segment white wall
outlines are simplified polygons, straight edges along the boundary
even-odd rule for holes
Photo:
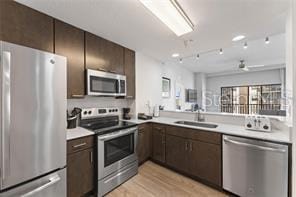
[[[182,64],[176,64],[178,65],[170,64],[164,64],[166,65],[162,65],[162,77],[165,77],[171,79],[171,94],[170,98],[163,98],[162,101],[161,105],[162,105],[167,109],[172,110],[176,110],[176,98],[175,98],[177,86],[181,88],[181,101],[180,105],[182,110],[189,109],[191,108],[191,103],[186,103],[185,100],[185,89],[194,89],[195,85],[195,78],[194,73],[182,67]]]
[[[160,106],[161,102],[161,83],[162,67],[161,63],[138,52],[136,52],[136,113],[149,113],[148,108],[146,104],[149,102],[151,106],[159,104]]]
[[[145,113],[149,113],[147,105],[148,101],[151,106],[160,105],[164,105],[166,109],[175,110],[175,104],[176,106],[175,97],[175,88],[177,84],[183,85],[184,88],[194,88],[194,73],[182,67],[182,65],[164,64],[139,52],[136,52],[136,113],[140,112]],[[171,97],[166,99],[161,97],[162,85],[162,77],[166,77],[171,79]],[[188,107],[191,104],[184,104],[184,108]],[[150,112],[152,113],[152,109]]]
[[[202,109],[206,109],[206,79],[206,74],[204,73],[195,73],[195,87],[197,91],[197,103]]]
[[[270,70],[254,72],[248,72],[236,74],[217,76],[215,76],[207,77],[206,85],[207,95],[207,104],[206,111],[213,112],[219,112],[219,98],[221,94],[221,87],[234,86],[252,85],[267,84],[273,84],[282,83],[281,74],[280,69],[276,69],[274,70]]]

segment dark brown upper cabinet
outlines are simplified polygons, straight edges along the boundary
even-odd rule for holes
[[[124,66],[125,74],[127,78],[127,93],[126,98],[135,98],[135,78],[135,51],[133,51],[129,49],[125,48],[124,51]]]
[[[120,74],[124,74],[124,48],[121,46],[117,44],[87,32],[85,34],[85,53],[86,67],[87,69],[91,69],[114,73]]]
[[[53,45],[54,47],[53,34],[53,18],[39,12],[16,2],[11,0],[0,0],[0,40],[1,40],[33,48],[50,52],[54,52]]]
[[[85,79],[84,48],[84,31],[63,22],[55,20],[55,53],[63,56],[67,57],[67,98],[82,98],[85,94]]]

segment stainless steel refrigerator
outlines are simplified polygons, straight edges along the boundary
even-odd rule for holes
[[[0,71],[1,89],[0,117],[1,141],[0,151],[1,163],[0,197],[16,196],[31,197],[66,197],[66,90],[66,58],[50,53],[1,41],[0,42],[1,73]]]

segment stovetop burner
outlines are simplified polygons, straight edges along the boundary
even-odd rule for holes
[[[96,133],[97,134],[101,135],[123,129],[129,128],[135,126],[137,126],[137,124],[129,122],[124,121],[120,121],[118,116],[108,116],[110,117],[105,117],[93,118],[89,119],[81,120],[80,125],[82,127],[90,130]]]

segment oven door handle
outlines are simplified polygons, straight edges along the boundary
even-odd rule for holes
[[[103,141],[111,140],[112,139],[126,135],[133,133],[136,133],[137,131],[137,129],[133,129],[135,128],[131,129],[121,130],[118,132],[116,132],[100,136],[98,136],[98,140]]]

